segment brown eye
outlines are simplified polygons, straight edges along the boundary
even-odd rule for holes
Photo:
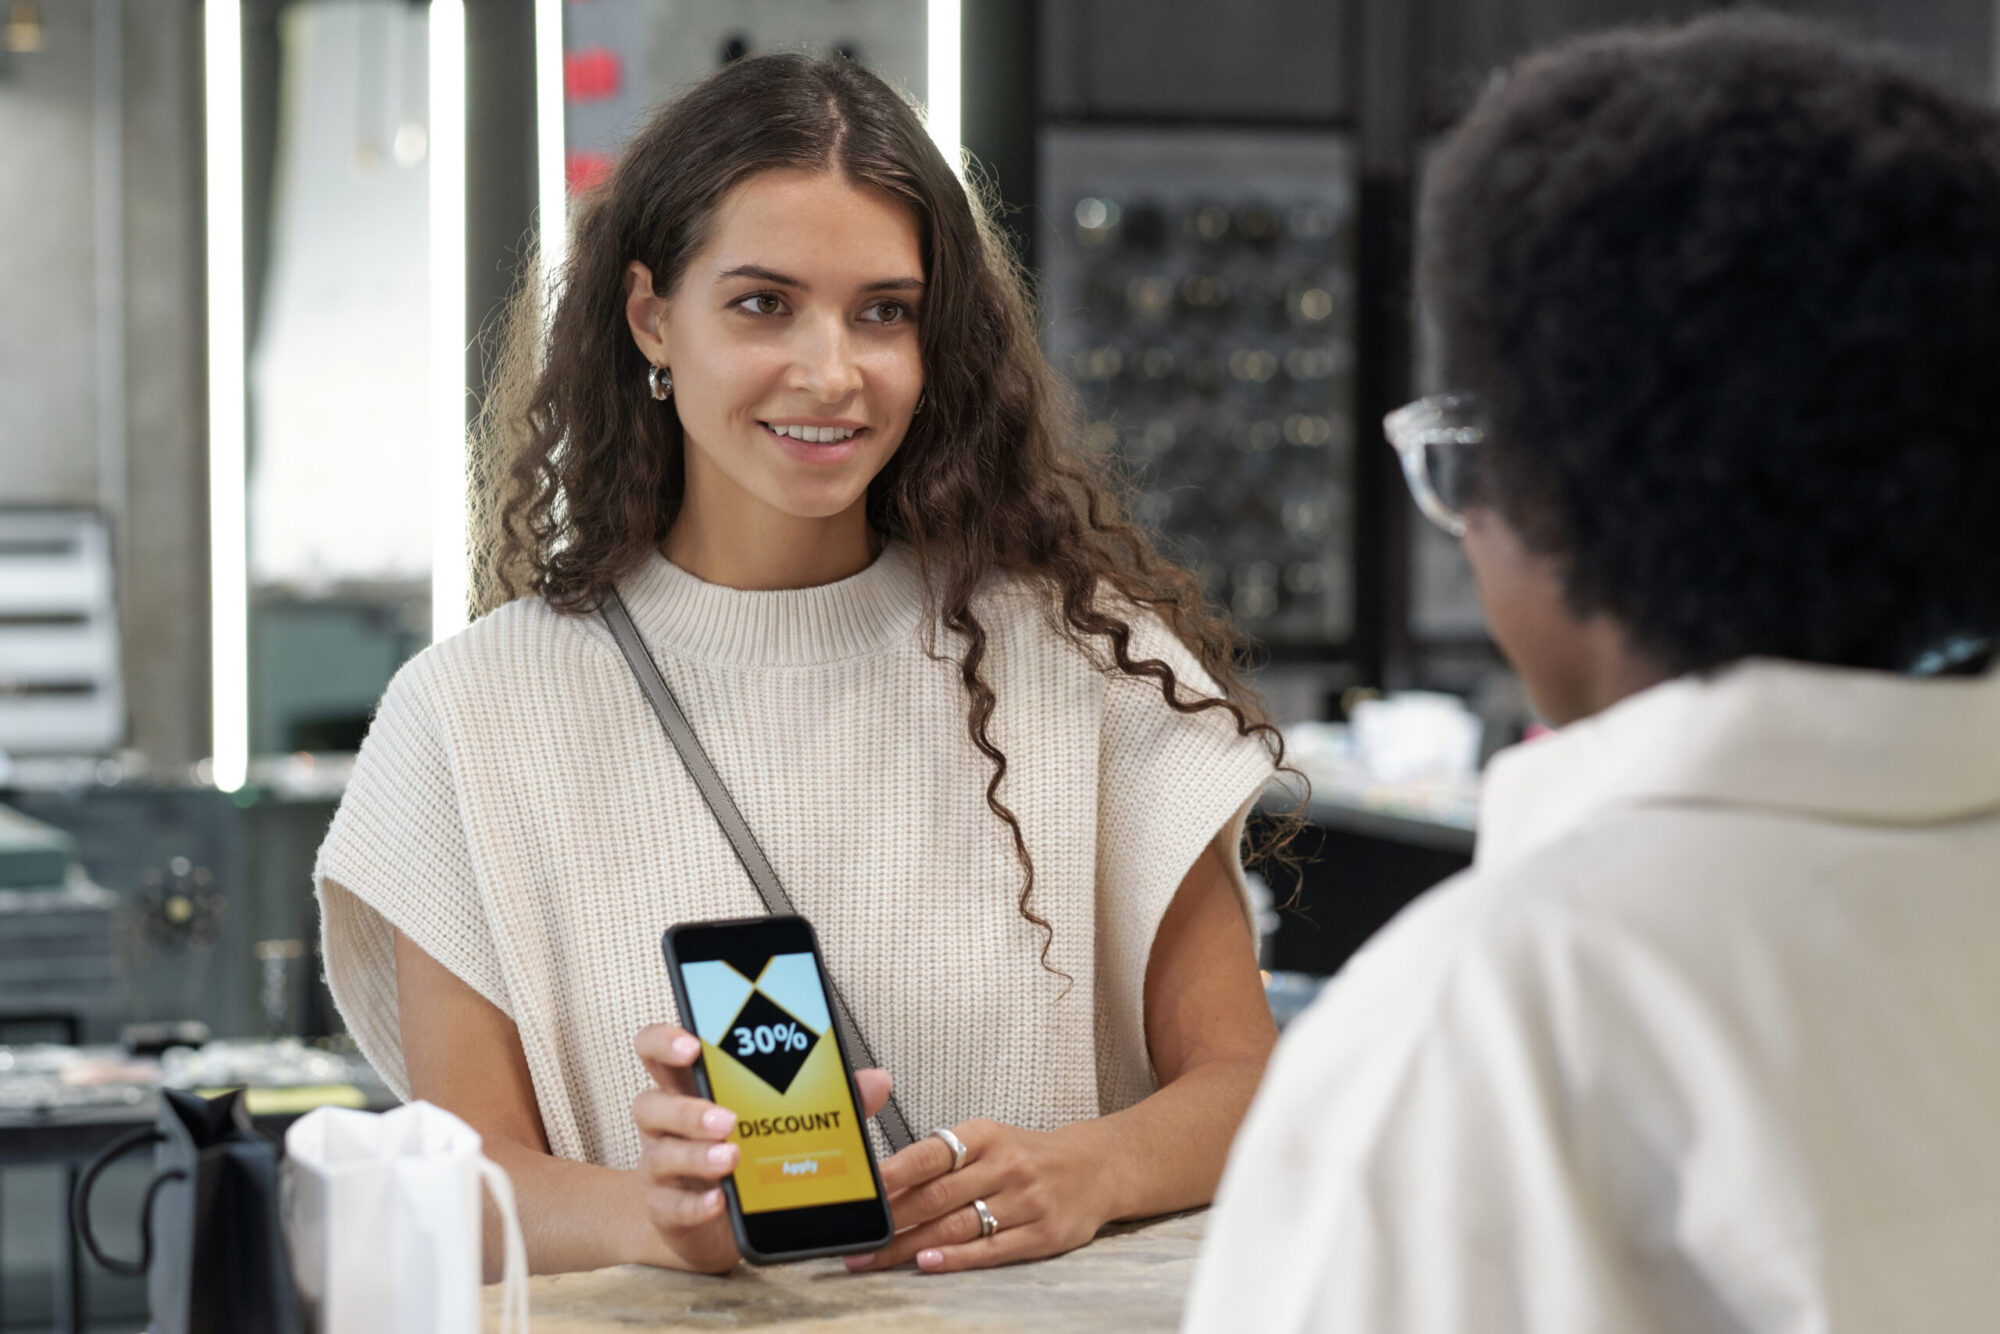
[[[755,315],[766,316],[780,314],[783,309],[783,300],[779,296],[769,293],[760,293],[742,299],[736,303],[738,308]]]
[[[876,304],[868,308],[868,318],[873,322],[892,324],[906,321],[910,315],[909,308],[899,302],[885,301]]]

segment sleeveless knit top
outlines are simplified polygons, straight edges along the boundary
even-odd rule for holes
[[[1156,683],[1112,673],[1058,636],[1044,601],[1001,581],[975,605],[991,639],[983,670],[999,701],[988,731],[1009,759],[1000,797],[1019,817],[1037,874],[1030,904],[1054,929],[1046,970],[1042,933],[1017,911],[1022,876],[1008,832],[984,801],[992,769],[970,740],[955,641],[935,625],[913,554],[893,544],[867,570],[835,584],[793,591],[740,591],[705,583],[655,555],[619,582],[641,635],[795,903],[817,929],[828,966],[917,1134],[979,1115],[1040,1131],[1122,1109],[1153,1091],[1141,992],[1154,935],[1183,875],[1218,831],[1236,831],[1274,769],[1262,742],[1239,736],[1225,710],[1183,716],[1167,708]],[[507,604],[411,660],[388,687],[315,867],[329,984],[351,1033],[394,1091],[407,1099],[391,928],[397,929],[509,1016],[519,1030],[549,1145],[557,1156],[629,1169],[639,1152],[629,1104],[650,1081],[631,1044],[640,1026],[677,1019],[658,942],[674,922],[762,915],[764,906],[660,728],[603,622],[527,599]],[[1214,684],[1157,618],[1134,612],[1134,655],[1170,662],[1187,690],[1214,693]]]

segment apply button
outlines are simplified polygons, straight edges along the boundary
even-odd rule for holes
[[[766,1184],[779,1184],[784,1182],[846,1176],[847,1168],[843,1150],[826,1150],[812,1153],[757,1159],[759,1181]]]

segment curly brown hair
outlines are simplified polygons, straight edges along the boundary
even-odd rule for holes
[[[658,295],[671,295],[729,191],[754,174],[780,168],[831,170],[904,203],[918,222],[927,289],[919,333],[927,406],[868,490],[865,513],[875,532],[911,546],[932,593],[935,621],[956,636],[971,739],[993,766],[985,801],[1009,829],[1023,874],[1018,907],[1042,932],[1046,967],[1052,928],[1030,905],[1035,871],[1018,820],[1000,796],[1009,761],[988,734],[997,698],[981,672],[989,635],[974,609],[975,593],[995,573],[1047,590],[1062,634],[1106,669],[1156,682],[1167,707],[1184,714],[1225,709],[1240,735],[1257,735],[1284,768],[1284,739],[1239,676],[1235,635],[1204,603],[1194,578],[1158,555],[1147,536],[1122,518],[1121,487],[1101,463],[1077,454],[1074,400],[1039,350],[1021,271],[978,200],[955,175],[904,97],[849,60],[781,53],[732,62],[667,104],[632,141],[607,179],[581,201],[566,265],[547,313],[532,279],[525,281],[499,334],[496,388],[484,406],[476,445],[485,550],[476,593],[480,611],[527,592],[568,613],[594,612],[621,576],[662,545],[684,498],[683,430],[676,414],[657,411],[644,386],[648,365],[628,330],[624,276],[632,259],[649,266]],[[1222,690],[1217,697],[1187,687],[1159,657],[1133,657],[1129,610],[1157,614]],[[1280,854],[1302,820],[1298,812],[1274,825],[1252,856]]]

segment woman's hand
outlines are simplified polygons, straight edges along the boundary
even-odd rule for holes
[[[1043,1258],[1082,1246],[1111,1220],[1147,1217],[1205,1204],[1212,1198],[1232,1138],[1245,1113],[1277,1035],[1257,970],[1252,936],[1229,869],[1233,826],[1225,828],[1189,869],[1157,930],[1145,980],[1146,1035],[1160,1089],[1139,1103],[1107,1116],[1042,1134],[978,1119],[952,1128],[968,1151],[955,1172],[951,1148],[935,1136],[908,1147],[881,1164],[898,1235],[881,1252],[848,1261],[850,1269],[881,1268],[914,1259],[925,1272],[944,1272]],[[984,1201],[999,1229],[982,1238],[974,1199]]]
[[[698,1038],[675,1025],[655,1024],[639,1030],[634,1046],[656,1085],[635,1097],[632,1110],[642,1143],[636,1170],[645,1184],[646,1216],[673,1256],[698,1272],[723,1272],[740,1259],[727,1219],[721,1180],[734,1169],[740,1150],[728,1140],[735,1126],[735,1114],[697,1096],[691,1069],[701,1050]]]
[[[954,1172],[952,1149],[939,1137],[926,1138],[883,1161],[881,1173],[898,1233],[889,1245],[873,1255],[849,1258],[851,1270],[887,1268],[913,1259],[925,1272],[947,1272],[1012,1263],[1060,1254],[1089,1242],[1113,1214],[1093,1188],[1102,1176],[1102,1148],[1091,1143],[1099,1123],[1082,1123],[1044,1134],[977,1118],[952,1128],[967,1150],[963,1164]],[[999,1227],[993,1235],[982,1238],[974,1200],[983,1200]]]
[[[740,1257],[727,1218],[721,1181],[734,1170],[741,1150],[730,1139],[736,1120],[734,1113],[698,1096],[691,1070],[701,1051],[699,1039],[676,1025],[652,1024],[638,1031],[634,1046],[656,1085],[634,1098],[633,1116],[642,1140],[637,1170],[645,1186],[646,1215],[670,1259],[657,1262],[714,1274],[728,1270]],[[856,1071],[865,1117],[874,1115],[888,1098],[891,1080],[881,1069]]]

